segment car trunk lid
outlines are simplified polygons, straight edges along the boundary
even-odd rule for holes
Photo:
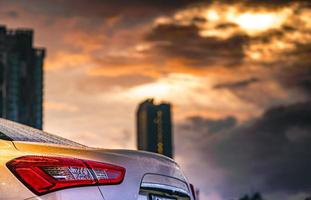
[[[83,147],[73,147],[51,144],[46,144],[26,142],[14,142],[15,147],[23,155],[41,155],[56,156],[71,157],[107,163],[123,167],[126,169],[126,174],[123,182],[120,185],[98,186],[106,200],[111,200],[109,199],[118,200],[131,199],[135,200],[140,198],[144,195],[153,193],[157,194],[157,191],[162,190],[162,194],[165,188],[174,192],[183,191],[187,195],[189,191],[186,178],[182,173],[179,166],[171,159],[157,154],[139,151],[127,150],[112,150]]]

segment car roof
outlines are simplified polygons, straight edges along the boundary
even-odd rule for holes
[[[57,144],[62,145],[78,147],[87,147],[83,145],[75,142],[55,135],[36,129],[25,125],[1,118],[0,119],[0,139],[4,140],[15,141],[24,141],[29,142],[46,143]]]

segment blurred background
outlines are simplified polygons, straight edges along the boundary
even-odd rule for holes
[[[66,0],[0,0],[0,18],[1,104],[2,116],[51,132],[86,145],[105,148],[119,148],[152,150],[173,157],[181,166],[190,180],[199,190],[201,200],[225,200],[238,199],[244,196],[244,200],[262,198],[255,192],[260,192],[263,199],[274,200],[305,200],[311,192],[311,159],[311,100],[311,6],[310,1],[270,0],[213,1],[179,0]],[[155,146],[149,147],[140,143],[139,137],[149,137],[143,129],[161,136],[151,139]]]

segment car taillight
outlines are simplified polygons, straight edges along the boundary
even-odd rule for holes
[[[83,160],[71,158],[56,157],[36,156],[24,156],[15,159],[7,163],[7,166],[15,176],[27,186],[31,190],[36,194],[41,195],[53,191],[66,188],[78,186],[120,184],[123,180],[125,175],[125,169],[121,167],[104,163],[86,160]]]

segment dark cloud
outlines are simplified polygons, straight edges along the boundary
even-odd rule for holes
[[[278,77],[283,85],[285,87],[297,89],[307,96],[310,97],[311,97],[311,65],[298,65],[298,64],[296,66],[285,70],[285,72],[279,74]]]
[[[247,6],[254,7],[258,7],[258,6],[266,8],[276,8],[281,7],[288,6],[291,4],[297,3],[309,5],[311,1],[307,0],[222,0],[220,1],[213,1],[216,2],[220,2],[229,4],[238,3],[242,3]]]
[[[206,128],[205,132],[207,133],[205,134],[210,134],[220,132],[227,129],[232,128],[237,124],[237,120],[233,117],[229,117],[222,119],[218,120],[210,119],[201,118],[203,117],[194,116],[187,119],[188,123],[181,126],[183,129],[193,131],[197,130],[202,131],[202,127]],[[192,125],[196,124],[195,125],[195,126]]]
[[[214,158],[220,166],[231,170],[231,176],[228,180],[230,184],[239,182],[245,185],[254,182],[255,186],[262,190],[269,192],[283,191],[294,192],[309,191],[311,182],[303,178],[311,176],[307,169],[311,164],[308,158],[310,156],[311,148],[309,144],[311,141],[311,102],[293,105],[277,107],[269,110],[260,118],[248,124],[243,125],[233,130],[224,138],[220,139],[214,147],[213,152]],[[293,140],[289,135],[293,135],[300,139]],[[301,134],[301,132],[309,132],[309,134]]]
[[[235,82],[226,83],[218,84],[214,86],[214,89],[238,89],[246,87],[252,84],[257,83],[261,80],[255,77],[252,77],[252,78],[245,80],[243,80]]]
[[[209,29],[221,31],[235,30],[237,33],[226,39],[216,37],[201,37],[199,33],[201,31],[200,24],[209,23],[203,18],[194,15],[187,26],[182,23],[171,22],[170,24],[162,24],[155,27],[146,37],[147,41],[158,42],[163,45],[159,45],[154,50],[154,55],[161,55],[162,61],[169,58],[179,60],[179,67],[187,66],[191,68],[211,66],[224,67],[238,66],[242,68],[248,69],[253,65],[259,66],[266,69],[271,69],[271,73],[274,77],[267,77],[269,79],[273,79],[283,86],[285,90],[297,89],[309,95],[310,91],[311,79],[310,73],[311,69],[310,50],[310,41],[305,39],[310,31],[306,24],[299,18],[288,19],[281,27],[276,27],[258,34],[245,36],[235,23],[227,23],[223,22]],[[269,1],[261,1],[220,1],[223,3],[241,3],[252,6],[261,6],[274,8],[281,6],[287,6],[291,9],[298,15],[303,15],[310,2],[308,1],[283,1],[279,0]],[[255,61],[249,61],[245,54],[248,48],[251,49],[258,44],[257,50],[265,55],[262,58]],[[222,88],[226,87],[231,90],[241,88],[245,86],[259,81],[257,80],[247,80],[240,83],[216,86],[216,88]],[[269,46],[274,43],[278,46],[278,42],[294,46],[294,49],[276,50]],[[294,41],[290,38],[292,34],[300,35],[301,39]],[[261,76],[261,74],[257,74],[258,79],[267,79]],[[252,96],[248,96],[246,100],[253,101]],[[207,2],[202,2],[204,6],[208,8]],[[240,94],[236,95],[240,97],[245,97],[246,95]],[[288,6],[292,3],[300,6]],[[200,3],[195,6],[199,7]],[[242,5],[241,9],[245,8]]]
[[[289,4],[296,3],[310,3],[310,1],[306,0],[275,0],[269,0],[265,1],[259,0],[254,0],[250,1],[246,0],[238,1],[239,2],[243,2],[247,5],[253,5],[257,6],[260,5],[270,7],[268,6],[272,7],[283,6],[288,6]]]
[[[131,0],[133,1],[119,0],[112,1],[104,0],[47,0],[43,1],[39,0],[30,0],[26,2],[17,0],[12,0],[9,4],[18,5],[25,10],[40,14],[51,15],[55,17],[59,16],[66,17],[85,17],[98,18],[109,17],[117,15],[126,15],[131,14],[137,16],[142,14],[146,14],[145,18],[146,17],[153,15],[157,13],[157,15],[166,13],[167,12],[171,12],[190,3],[194,3],[196,1],[184,0],[172,0],[168,1],[158,0]],[[9,3],[6,1],[0,1],[2,3]]]
[[[224,30],[230,28],[236,28],[239,26],[237,24],[233,23],[221,23],[223,24],[219,24],[214,28]]]
[[[196,16],[198,17],[194,17],[192,20],[192,24],[196,24],[197,25],[202,23],[206,23],[207,21],[208,20],[202,17]]]
[[[201,37],[199,34],[199,30],[197,26],[193,25],[186,26],[173,24],[167,24],[163,25],[159,25],[152,30],[146,37],[146,40],[152,42],[160,42],[166,45],[157,46],[155,54],[159,54],[167,58],[179,58],[185,61],[185,65],[189,65],[202,67],[216,65],[214,64],[229,66],[233,66],[242,62],[244,55],[243,46],[247,44],[249,38],[244,35],[234,35],[227,39],[221,39],[214,37]]]
[[[261,191],[266,194],[271,193],[291,193],[306,192],[310,191],[311,180],[307,178],[311,176],[310,168],[311,164],[310,155],[311,157],[311,102],[306,102],[285,106],[281,106],[269,109],[259,118],[248,121],[237,126],[224,127],[224,131],[211,137],[205,132],[210,128],[209,119],[191,120],[184,123],[188,126],[182,125],[178,127],[179,133],[191,140],[198,155],[197,157],[201,163],[198,170],[208,169],[212,167],[222,171],[225,175],[225,178],[217,187],[227,199],[235,196],[239,196],[247,191]],[[206,187],[210,184],[208,176],[207,179],[201,187]],[[181,141],[177,150],[181,151],[183,146]],[[190,137],[186,135],[197,135]]]
[[[233,117],[228,117],[221,119],[214,119],[197,116],[190,117],[185,121],[177,125],[174,131],[175,149],[176,157],[181,156],[183,161],[182,165],[185,172],[189,177],[191,182],[197,187],[199,188],[202,194],[201,195],[205,196],[211,193],[221,193],[220,189],[222,177],[222,173],[218,171],[218,167],[214,165],[212,158],[211,160],[210,148],[214,147],[210,142],[212,138],[217,137],[221,135],[226,131],[230,130],[237,125],[237,120]]]
[[[305,43],[301,41],[297,41],[296,48],[291,51],[287,52],[279,61],[272,64],[272,66],[276,66],[280,69],[276,75],[276,79],[280,81],[281,85],[282,85],[287,89],[296,89],[307,96],[307,97],[311,97],[311,56],[310,58],[311,50],[311,42]],[[300,42],[303,43],[305,44],[300,44]]]
[[[289,29],[285,31],[284,29],[279,29],[275,30],[273,29],[271,30],[254,37],[252,37],[252,42],[260,42],[262,44],[267,44],[271,43],[273,39],[282,39],[282,38],[286,32],[292,32],[292,30],[289,30]]]

